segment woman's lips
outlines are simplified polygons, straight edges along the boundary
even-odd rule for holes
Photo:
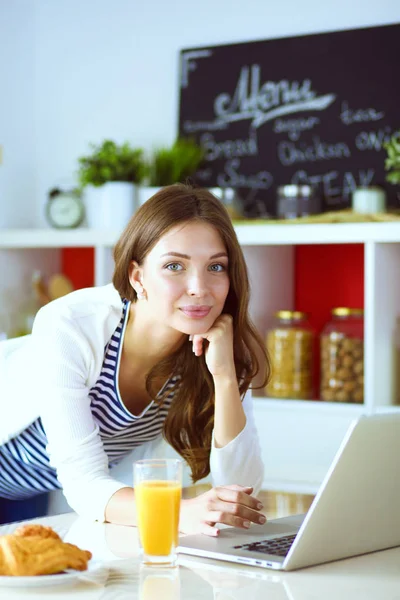
[[[202,318],[206,317],[209,313],[212,307],[208,306],[185,306],[180,308],[180,309],[185,315],[186,316],[192,318]]]

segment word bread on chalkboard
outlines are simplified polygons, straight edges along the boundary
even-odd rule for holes
[[[314,186],[323,199],[325,210],[348,207],[353,190],[360,186],[379,185],[385,188],[389,206],[400,208],[400,200],[397,188],[386,182],[384,166],[386,154],[384,144],[400,127],[400,81],[398,65],[400,53],[400,24],[252,42],[182,50],[180,56],[180,91],[179,136],[194,137],[205,150],[205,162],[194,178],[199,184],[209,187],[233,187],[238,189],[248,216],[266,215],[275,212],[277,186],[304,183]]]

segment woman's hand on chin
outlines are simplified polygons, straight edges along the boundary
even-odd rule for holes
[[[259,500],[251,495],[253,488],[236,485],[229,485],[214,488],[192,499],[182,500],[181,505],[179,530],[186,534],[201,533],[216,537],[219,533],[219,529],[214,526],[218,523],[248,529],[251,523],[265,523],[266,518],[259,512],[263,507]]]
[[[207,332],[190,336],[193,346],[193,351],[196,356],[200,356],[204,351],[206,364],[213,377],[220,377],[236,379],[233,351],[233,320],[231,315],[227,314],[222,314],[216,320],[212,326]],[[208,342],[204,348],[204,341]]]

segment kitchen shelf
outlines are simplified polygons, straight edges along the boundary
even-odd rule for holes
[[[368,412],[364,404],[339,403],[316,400],[303,400],[281,399],[253,396],[255,409],[258,411],[264,410],[268,411],[275,410],[292,412],[318,412],[322,414],[333,413],[357,417]]]
[[[112,247],[118,238],[117,232],[101,231],[79,228],[70,230],[42,229],[28,229],[0,230],[0,248],[5,249],[48,248],[87,247]]]
[[[239,240],[242,245],[257,246],[312,244],[359,243],[375,242],[382,243],[400,242],[400,222],[374,223],[320,224],[281,224],[243,223],[238,221],[233,223]],[[43,229],[6,229],[0,230],[0,248],[7,249],[16,248],[52,248],[75,247],[112,247],[118,239],[120,232],[109,230],[102,231],[83,228],[69,230]]]

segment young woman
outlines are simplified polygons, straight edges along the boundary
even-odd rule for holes
[[[206,190],[177,185],[164,188],[144,204],[132,218],[114,249],[115,267],[112,285],[76,291],[40,309],[31,336],[3,359],[0,392],[8,418],[0,423],[0,498],[20,499],[61,487],[70,506],[80,514],[102,521],[135,525],[135,490],[113,479],[108,470],[128,453],[163,436],[189,465],[194,483],[211,473],[214,488],[200,496],[182,502],[180,530],[217,535],[216,522],[242,527],[266,521],[259,511],[262,507],[256,496],[262,482],[263,469],[248,387],[261,368],[268,378],[269,366],[264,346],[248,316],[249,286],[244,258],[229,217],[221,202]]]

